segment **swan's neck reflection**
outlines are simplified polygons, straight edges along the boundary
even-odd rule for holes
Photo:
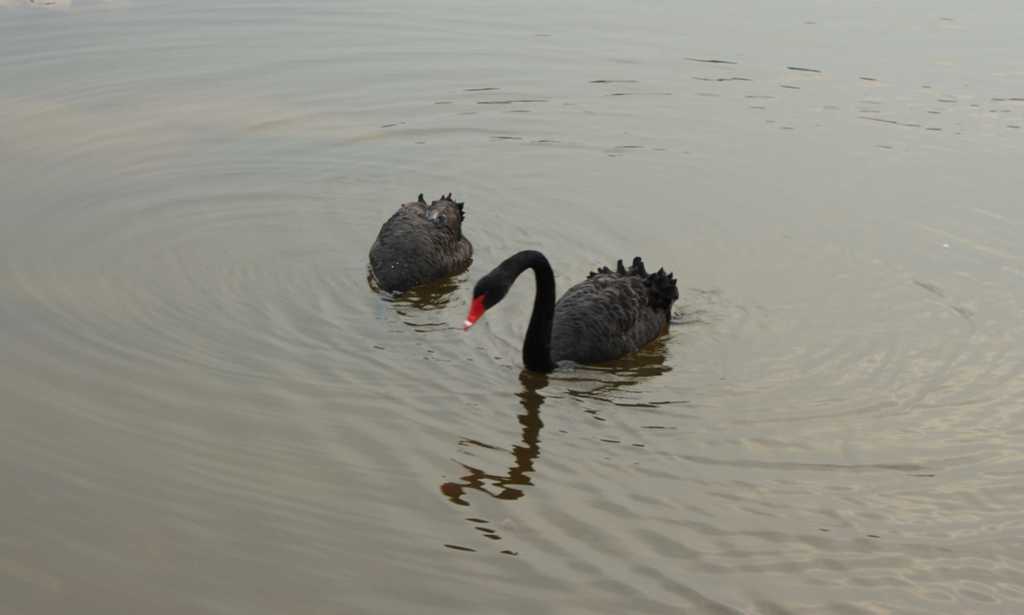
[[[441,490],[453,503],[465,506],[469,504],[464,498],[467,490],[474,490],[502,500],[517,500],[525,494],[520,487],[532,484],[530,476],[534,468],[534,462],[540,455],[539,435],[543,426],[539,411],[546,398],[538,392],[548,385],[548,378],[544,375],[524,371],[520,377],[524,389],[516,395],[525,411],[517,417],[522,427],[520,443],[513,447],[512,453],[514,462],[503,475],[488,473],[461,463],[468,473],[460,478],[460,482],[447,482],[441,485]],[[463,442],[492,448],[478,442],[464,441]]]

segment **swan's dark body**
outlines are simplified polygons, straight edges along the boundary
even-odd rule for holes
[[[472,245],[462,234],[461,227],[464,216],[464,203],[456,202],[450,193],[427,205],[421,193],[417,201],[403,204],[384,224],[371,248],[369,256],[371,271],[381,289],[393,292],[401,292],[422,284],[449,276],[462,271],[468,267],[472,259]]]
[[[598,363],[611,360],[640,349],[663,333],[669,325],[672,305],[678,298],[677,286],[673,275],[662,270],[648,275],[641,259],[637,256],[627,270],[619,260],[615,270],[603,268],[591,273],[586,280],[571,287],[556,303],[554,277],[549,262],[539,251],[524,251],[514,255],[478,281],[473,293],[475,299],[481,297],[484,309],[491,307],[503,298],[518,275],[527,269],[533,269],[536,279],[536,292],[533,310],[523,347],[523,360],[527,369],[544,372],[551,371],[557,362],[568,360],[580,363]]]

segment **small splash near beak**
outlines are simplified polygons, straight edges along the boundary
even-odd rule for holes
[[[469,312],[464,322],[464,331],[468,331],[484,313],[486,309],[484,302],[485,295],[480,295],[472,300]]]

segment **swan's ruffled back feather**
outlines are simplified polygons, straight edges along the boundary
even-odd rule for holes
[[[468,267],[472,259],[472,244],[462,235],[461,226],[465,216],[464,203],[455,201],[450,193],[427,205],[421,193],[417,201],[403,204],[383,225],[370,251],[370,268],[377,282],[383,290],[398,292],[457,273]]]
[[[582,363],[602,362],[638,350],[661,334],[669,324],[671,307],[678,298],[677,284],[673,275],[661,269],[652,274],[648,274],[641,258],[636,256],[628,269],[619,259],[615,271],[605,266],[589,274],[586,280],[570,288],[556,304],[552,335],[551,353],[554,360],[571,360]]]

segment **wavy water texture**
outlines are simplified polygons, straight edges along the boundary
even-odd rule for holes
[[[1024,107],[1019,59],[1024,13],[1015,5],[963,8],[950,3],[839,7],[801,1],[785,4],[512,4],[157,2],[0,2],[0,491],[0,612],[279,613],[1012,613],[1024,609],[1024,343],[1024,218],[1016,203]],[[596,268],[638,255],[682,280],[671,332],[638,354],[600,366],[567,366],[545,377],[522,372],[520,350],[534,291],[527,276],[469,334],[461,331],[472,283],[508,255],[528,247],[546,252],[561,292]],[[367,278],[367,251],[384,219],[420,192],[464,198],[475,261],[466,274],[398,297],[380,293]]]

